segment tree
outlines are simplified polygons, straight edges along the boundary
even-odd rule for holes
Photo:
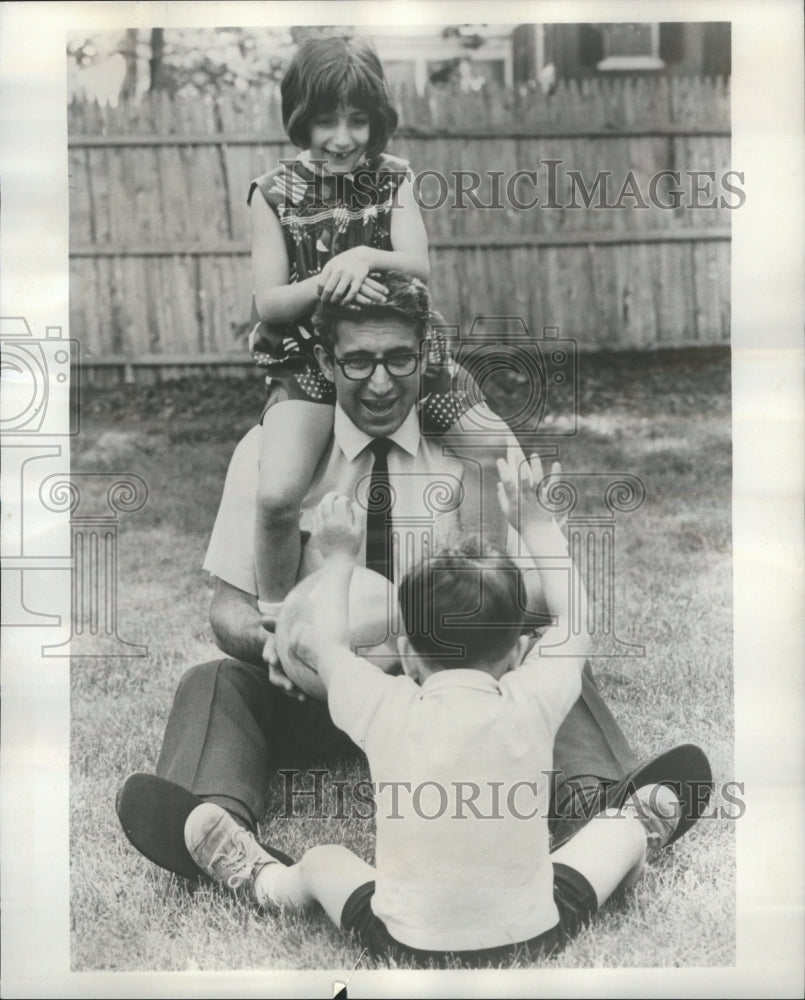
[[[151,32],[150,40],[151,56],[149,62],[149,92],[166,89],[167,82],[165,74],[164,59],[165,42],[164,37],[164,29],[154,28]]]
[[[138,61],[137,57],[138,35],[138,29],[126,29],[118,50],[125,60],[125,74],[120,92],[120,99],[131,100],[136,96],[138,80]]]

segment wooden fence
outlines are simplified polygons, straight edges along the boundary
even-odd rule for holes
[[[633,348],[725,343],[729,338],[729,234],[731,210],[742,201],[740,178],[730,173],[729,93],[725,80],[664,78],[572,81],[547,97],[540,90],[463,93],[434,89],[422,96],[404,92],[396,95],[402,121],[389,150],[410,160],[430,241],[434,302],[466,334],[476,316],[520,315],[535,333],[547,324],[578,340],[581,348]],[[245,196],[249,180],[296,151],[282,134],[278,95],[273,91],[181,102],[165,97],[112,109],[75,101],[69,108],[71,335],[82,341],[84,359],[91,365],[136,368],[215,364],[227,371],[244,360],[243,338],[250,299],[249,224]],[[679,206],[671,208],[676,179],[661,171],[678,171]]]

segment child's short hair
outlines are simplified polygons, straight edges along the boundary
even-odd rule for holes
[[[363,306],[359,310],[330,301],[319,300],[312,317],[314,329],[325,349],[332,354],[337,336],[337,324],[341,319],[358,323],[362,317],[380,318],[395,314],[411,323],[420,341],[424,341],[429,334],[430,302],[428,290],[423,282],[399,271],[387,271],[382,276],[382,281],[388,292],[386,299],[381,303]]]
[[[368,114],[370,119],[370,136],[367,154],[373,156],[383,151],[398,122],[398,115],[392,104],[382,65],[370,41],[363,37],[346,35],[309,38],[298,48],[281,82],[283,124],[292,142],[303,149],[310,146],[310,124],[315,114],[332,112],[341,104],[350,104]]]
[[[478,667],[498,660],[511,650],[521,634],[525,612],[521,596],[522,580],[520,571],[508,555],[476,538],[467,538],[456,546],[446,548],[416,564],[398,586],[398,595],[404,626],[415,652],[424,658],[431,669]]]

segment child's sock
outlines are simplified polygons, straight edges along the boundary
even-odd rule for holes
[[[300,876],[298,865],[288,866],[278,863],[265,866],[258,874],[254,883],[254,893],[259,905],[288,906],[298,909],[303,908],[307,902],[307,896],[304,890]]]

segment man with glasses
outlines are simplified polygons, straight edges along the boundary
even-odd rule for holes
[[[271,634],[263,627],[277,616],[277,607],[258,607],[250,526],[254,523],[259,432],[256,427],[240,442],[232,458],[204,566],[216,580],[210,620],[220,647],[229,657],[191,668],[181,681],[167,725],[156,775],[132,774],[118,794],[117,811],[128,838],[149,860],[190,878],[199,874],[184,844],[183,819],[200,800],[215,801],[253,832],[262,816],[267,788],[279,767],[298,767],[357,752],[346,736],[332,725],[325,702],[300,698],[280,668]],[[300,522],[303,540],[299,579],[320,566],[322,559],[306,537],[312,512],[326,493],[335,492],[355,499],[367,518],[365,563],[391,580],[399,579],[424,546],[438,548],[457,524],[463,489],[463,463],[444,454],[442,441],[421,436],[416,408],[429,313],[427,289],[419,282],[391,273],[383,277],[389,293],[385,303],[359,309],[322,303],[314,318],[321,343],[316,349],[322,372],[335,385],[336,401],[333,439],[321,459],[303,504]],[[556,738],[556,767],[568,778],[585,774],[586,784],[617,781],[636,764],[626,740],[602,700],[587,669],[582,694]],[[557,791],[557,805],[568,801],[565,782]]]

